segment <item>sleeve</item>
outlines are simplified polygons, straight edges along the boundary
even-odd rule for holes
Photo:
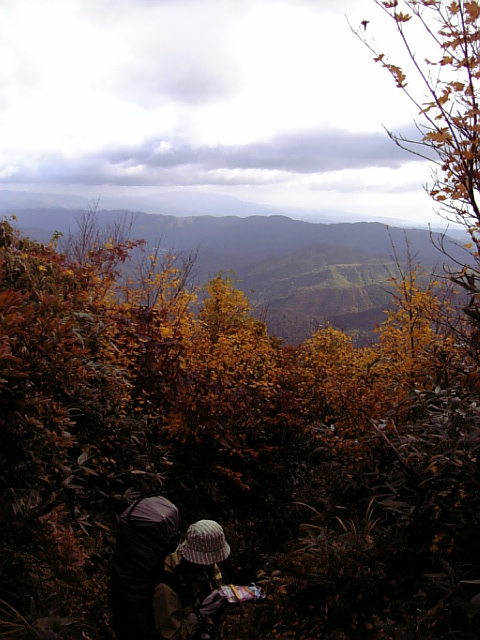
[[[199,626],[199,622],[191,607],[183,608],[179,598],[173,589],[165,583],[160,583],[155,589],[153,602],[155,625],[155,629],[157,636],[163,640],[185,640],[193,636]]]
[[[223,579],[220,568],[216,563],[214,566],[214,577],[215,585],[217,589],[221,587],[223,584]]]

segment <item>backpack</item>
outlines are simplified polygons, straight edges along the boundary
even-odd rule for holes
[[[118,522],[117,537],[111,563],[111,599],[114,629],[119,640],[150,640],[154,635],[153,592],[167,555],[175,551],[179,542],[179,513],[177,507],[167,499],[161,496],[142,498],[129,506],[121,515]]]

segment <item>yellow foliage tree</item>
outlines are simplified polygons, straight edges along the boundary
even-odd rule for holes
[[[276,382],[280,372],[280,350],[269,337],[264,323],[257,320],[252,316],[252,308],[245,294],[235,288],[232,279],[219,275],[210,281],[206,289],[206,296],[191,327],[191,332],[184,341],[181,357],[182,369],[189,372],[190,385],[185,385],[181,417],[174,409],[170,417],[170,430],[182,437],[199,437],[207,431],[226,446],[239,447],[245,431],[255,423],[259,413],[265,410],[276,390]],[[240,438],[229,444],[227,440],[235,432]]]
[[[390,279],[394,287],[393,297],[394,305],[392,310],[388,312],[386,319],[378,329],[380,340],[377,349],[382,360],[385,379],[397,400],[401,399],[413,390],[431,389],[445,380],[454,367],[454,362],[460,357],[451,328],[451,319],[455,314],[452,305],[453,292],[445,280],[438,280],[427,278],[419,266],[409,267],[408,271]]]
[[[327,436],[337,450],[354,444],[371,433],[372,421],[394,416],[398,427],[408,415],[410,404],[406,401],[412,392],[433,388],[448,377],[459,366],[460,354],[455,343],[454,335],[446,321],[454,314],[444,290],[445,282],[429,279],[423,284],[421,269],[417,267],[392,278],[394,307],[387,313],[386,321],[378,328],[379,342],[370,347],[356,348],[349,337],[341,331],[329,326],[318,331],[302,345],[298,358],[300,382],[298,386],[312,419],[321,423],[321,433]]]
[[[323,433],[331,436],[340,448],[364,435],[369,425],[369,420],[381,416],[391,400],[386,394],[383,367],[376,349],[372,347],[356,348],[352,343],[351,338],[338,329],[329,326],[318,331],[302,345],[299,355],[300,384],[299,388],[311,417],[323,426]]]

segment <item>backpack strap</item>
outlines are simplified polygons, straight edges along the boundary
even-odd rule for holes
[[[143,499],[144,498],[139,498],[133,502],[130,506],[128,510],[127,517],[128,523],[131,524],[131,520],[133,511],[134,511],[137,506]]]
[[[178,573],[166,570],[163,570],[160,575],[157,584],[163,583],[170,587],[178,596],[183,607],[194,606],[194,594],[191,585],[184,580],[182,578]]]

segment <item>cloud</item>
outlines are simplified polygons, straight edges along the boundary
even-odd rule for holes
[[[298,156],[301,172],[322,170],[326,153],[338,158],[337,140],[323,138],[314,155],[287,132],[282,140],[277,132],[290,131],[301,126],[310,129],[332,126],[378,132],[380,112],[393,119],[392,110],[381,102],[366,74],[355,66],[360,56],[352,55],[351,44],[358,45],[337,5],[327,0],[174,0],[98,0],[95,4],[78,0],[5,0],[0,27],[0,140],[0,152],[11,160],[19,155],[72,156],[110,148],[117,142],[126,149],[149,138],[189,140],[187,145],[176,144],[171,160],[176,167],[184,154],[203,158],[204,168],[213,167],[248,169],[256,166],[249,157],[258,149],[260,166],[292,171],[292,160]],[[254,140],[272,139],[272,149],[259,142],[255,148]]]
[[[81,0],[4,0],[0,25],[0,183],[40,189],[46,187],[92,193],[191,187],[196,191],[211,190],[274,203],[323,207],[330,197],[351,197],[353,211],[363,199],[392,190],[410,192],[418,176],[414,168],[405,173],[408,162],[420,169],[418,160],[396,147],[381,128],[382,121],[391,127],[410,121],[409,106],[351,33],[344,13],[356,24],[366,17],[379,32],[383,32],[367,10],[372,0],[346,0],[340,5],[330,0],[99,0],[92,3]]]
[[[149,108],[172,102],[198,107],[202,104],[208,104],[234,95],[236,88],[234,79],[236,74],[231,72],[234,66],[233,61],[229,68],[219,61],[221,57],[214,47],[210,46],[208,51],[206,47],[202,48],[201,59],[196,59],[187,49],[180,53],[166,52],[159,54],[153,50],[150,57],[144,56],[137,58],[131,57],[115,80],[116,88],[123,95],[135,95],[137,104],[143,104]],[[172,57],[176,62],[172,65]]]
[[[354,133],[338,130],[329,132],[319,131],[281,134],[271,141],[224,149],[223,154],[227,168],[262,168],[286,171],[296,173],[323,173],[348,168],[358,168],[366,166],[399,166],[405,159],[403,153],[398,150],[384,134],[376,134]]]
[[[236,18],[246,10],[244,4],[231,0],[200,2],[193,0],[181,0],[176,2],[145,0],[138,2],[123,0],[119,3],[108,0],[101,2],[100,21],[109,28],[105,39],[116,51],[116,61],[112,61],[111,73],[106,83],[118,96],[149,108],[173,101],[181,104],[198,106],[233,95],[238,89],[240,71],[230,46],[236,26]],[[89,8],[86,15],[91,20],[95,20]]]
[[[170,141],[149,140],[139,147],[119,149],[106,154],[105,158],[111,166],[116,166],[119,170],[140,167],[147,169],[181,167],[196,167],[199,171],[228,170],[254,170],[279,171],[296,174],[325,173],[343,169],[369,167],[398,167],[412,157],[397,147],[388,137],[386,133],[354,133],[342,130],[320,131],[310,131],[283,133],[270,140],[242,145],[193,146],[187,143],[176,144]]]
[[[262,184],[286,182],[296,175],[326,174],[342,170],[381,167],[394,169],[415,158],[397,147],[388,137],[386,133],[356,133],[340,130],[320,131],[309,131],[284,133],[270,140],[242,145],[195,146],[189,143],[155,138],[135,146],[120,147],[75,159],[54,155],[39,158],[33,167],[13,167],[0,179],[4,182],[30,182],[131,185],[240,184]]]
[[[419,162],[419,158],[414,156],[408,156],[406,161],[399,169],[386,166],[380,167],[369,167],[345,169],[329,173],[310,175],[303,181],[304,187],[312,192],[319,191],[340,191],[346,194],[363,192],[368,193],[382,192],[386,194],[401,194],[419,190],[420,185],[428,183],[430,178],[429,165],[427,161]]]

